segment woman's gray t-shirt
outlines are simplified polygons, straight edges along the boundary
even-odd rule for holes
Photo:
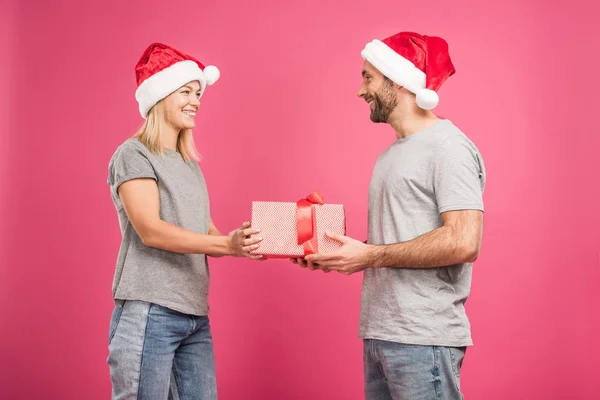
[[[116,151],[109,162],[108,180],[113,202],[116,208],[122,235],[122,241],[118,255],[112,290],[116,304],[123,300],[139,300],[154,303],[186,314],[199,315],[207,315],[209,311],[208,301],[209,275],[206,255],[176,253],[146,246],[134,229],[123,207],[117,191],[120,185],[127,181],[138,178],[153,178],[158,186],[160,197],[160,218],[166,222],[191,231],[207,234],[210,226],[210,213],[208,192],[203,175],[197,163],[193,161],[185,162],[180,153],[168,149],[163,157],[152,153],[136,138],[125,141]]]

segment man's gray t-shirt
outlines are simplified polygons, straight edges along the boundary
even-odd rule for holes
[[[374,168],[369,190],[368,244],[389,244],[408,241],[442,226],[441,212],[469,209],[483,210],[482,197],[486,176],[483,160],[476,146],[456,127],[448,120],[441,120],[428,128],[395,142],[379,156]],[[470,263],[444,267],[415,269],[393,267],[366,269],[364,273],[361,307],[360,337],[390,341],[408,344],[450,346],[460,347],[472,345],[470,326],[464,306],[470,292],[472,267]]]
[[[122,241],[118,256],[112,290],[116,304],[121,300],[139,300],[154,303],[183,313],[195,315],[207,315],[209,311],[208,301],[209,275],[206,255],[175,253],[144,245],[131,223],[124,209],[117,192],[120,185],[127,181],[138,178],[153,178],[158,186],[160,198],[160,218],[169,223],[191,231],[207,234],[210,226],[209,198],[204,177],[198,165],[193,161],[185,162],[180,153],[167,149],[164,158],[151,152],[137,139],[129,139],[116,150],[109,163],[108,180],[113,202],[116,208],[122,234]]]

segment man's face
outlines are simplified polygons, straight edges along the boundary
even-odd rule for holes
[[[396,91],[393,82],[387,78],[367,61],[365,61],[362,72],[363,81],[358,92],[358,96],[364,99],[370,106],[370,117],[373,122],[378,123],[384,123],[388,122],[389,116],[397,105]]]

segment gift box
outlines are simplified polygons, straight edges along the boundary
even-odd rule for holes
[[[301,258],[308,254],[328,252],[334,251],[341,247],[341,243],[326,236],[325,231],[346,235],[345,210],[343,204],[326,204],[321,193],[315,192],[305,198],[294,202],[252,201],[251,228],[260,229],[260,233],[252,236],[259,236],[263,238],[258,249],[252,251],[253,254],[259,254],[266,258]]]

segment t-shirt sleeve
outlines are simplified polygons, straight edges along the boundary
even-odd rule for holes
[[[465,137],[457,136],[448,139],[438,146],[434,163],[434,190],[439,212],[441,213],[449,211],[473,209],[484,211],[482,196],[485,184],[485,169],[482,158],[475,146]]]
[[[130,180],[138,178],[151,178],[158,182],[154,169],[146,156],[142,150],[132,145],[124,145],[115,152],[109,163],[108,179],[107,181],[113,194],[116,195],[119,187],[124,183]]]

